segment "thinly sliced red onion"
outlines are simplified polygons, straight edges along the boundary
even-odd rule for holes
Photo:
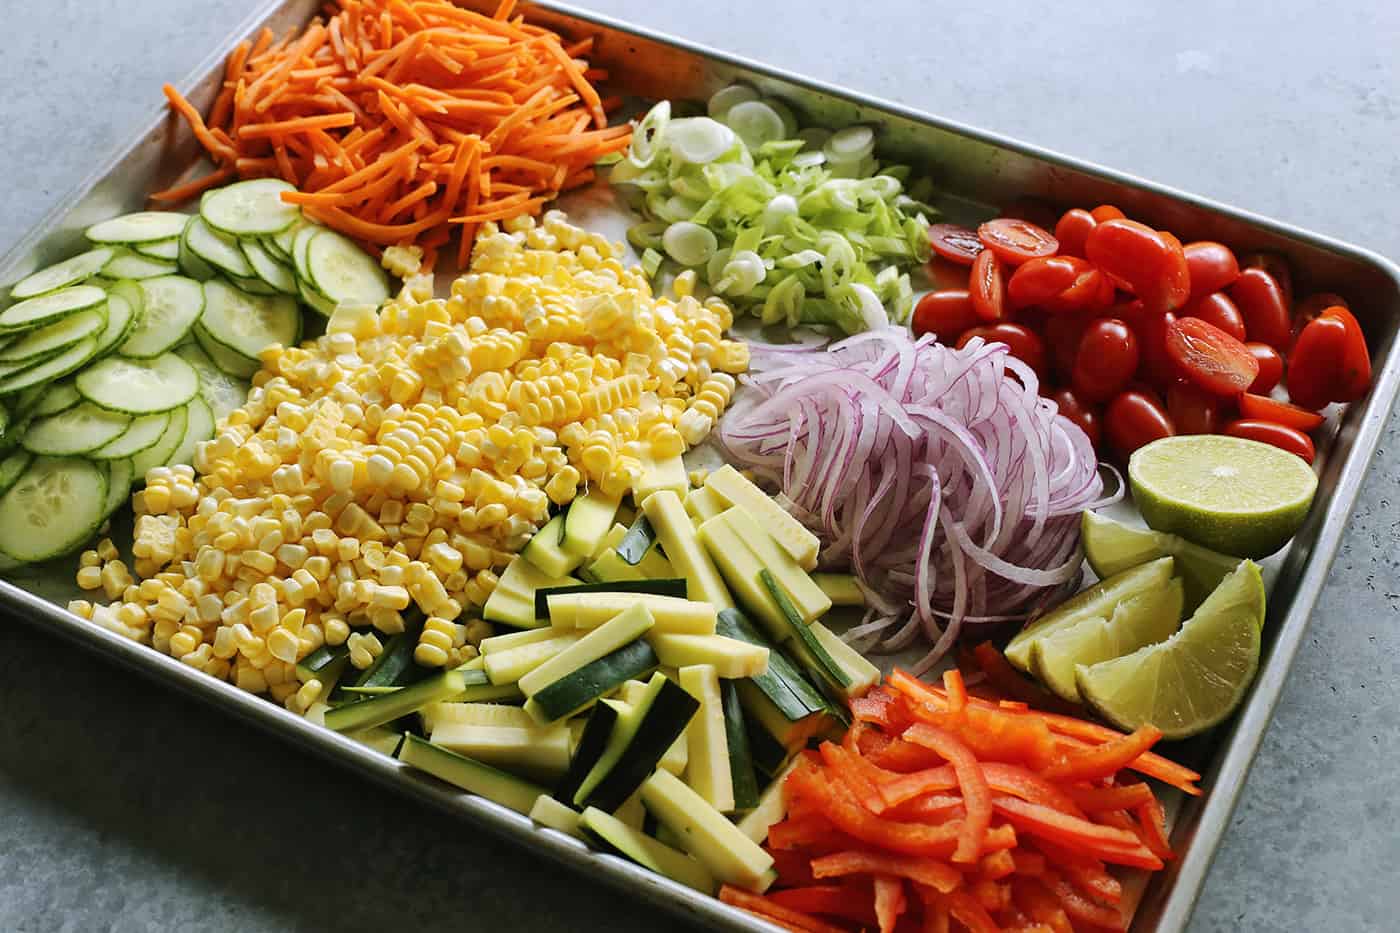
[[[964,627],[1023,619],[1064,595],[1079,579],[1079,513],[1103,503],[1103,485],[1089,438],[1038,394],[1036,374],[999,344],[975,339],[957,350],[892,327],[867,332],[828,346],[759,346],[736,405],[722,421],[718,437],[732,460],[779,490],[779,502],[821,537],[823,567],[850,565],[869,596],[867,617],[845,637],[862,650],[900,650],[921,635],[933,646],[915,669],[926,670],[952,647]]]

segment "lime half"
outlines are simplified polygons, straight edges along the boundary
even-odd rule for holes
[[[1049,612],[1032,621],[1009,642],[1004,654],[1011,663],[1024,671],[1031,671],[1031,644],[1038,639],[1073,626],[1090,619],[1104,620],[1111,616],[1119,603],[1141,593],[1166,587],[1173,574],[1173,558],[1166,557],[1128,570],[1092,586],[1070,598]]]
[[[1246,560],[1225,580],[1171,638],[1110,661],[1075,668],[1079,695],[1101,716],[1127,731],[1146,724],[1156,725],[1167,739],[1181,739],[1204,731],[1227,717],[1241,701],[1257,670],[1266,598],[1258,565]]]
[[[1148,525],[1156,530],[1178,534],[1194,543],[1226,554],[1255,558],[1267,556],[1283,547],[1304,521],[1318,483],[1310,466],[1293,454],[1261,442],[1219,435],[1189,435],[1162,438],[1137,450],[1129,460],[1129,476],[1133,497]]]
[[[1176,560],[1175,570],[1185,585],[1185,611],[1192,612],[1204,601],[1226,575],[1236,569],[1241,559],[1216,552],[1192,543],[1177,535],[1130,526],[1091,511],[1085,511],[1082,518],[1081,539],[1087,561],[1096,574],[1102,579],[1163,556],[1173,556]]]
[[[1079,702],[1080,697],[1076,682],[1076,666],[1096,664],[1122,656],[1171,637],[1180,625],[1183,603],[1183,587],[1181,579],[1173,579],[1165,586],[1148,590],[1119,603],[1108,620],[1094,618],[1035,640],[1031,648],[1031,668],[1036,677],[1057,695],[1070,702]]]

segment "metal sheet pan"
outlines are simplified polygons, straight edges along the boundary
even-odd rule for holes
[[[1272,249],[1289,257],[1302,289],[1331,289],[1350,296],[1377,361],[1371,395],[1331,422],[1331,438],[1319,448],[1319,496],[1302,530],[1275,563],[1261,668],[1244,706],[1229,724],[1172,751],[1204,772],[1205,795],[1183,803],[1171,838],[1180,857],[1150,882],[1132,924],[1133,931],[1184,929],[1326,577],[1400,382],[1400,267],[1369,251],[1112,170],[558,4],[522,3],[528,17],[575,37],[596,36],[592,61],[610,71],[612,90],[637,98],[699,98],[736,79],[746,80],[797,105],[810,119],[835,125],[858,121],[878,127],[883,151],[929,173],[945,196],[940,204],[953,219],[982,216],[1017,197],[1036,197],[1057,205],[1111,202],[1186,239],[1219,239],[1242,249]],[[767,924],[612,856],[596,854],[578,842],[485,800],[468,796],[285,710],[73,616],[61,607],[73,593],[71,561],[59,561],[0,582],[0,610],[102,654],[384,784],[474,822],[564,864],[610,881],[689,920],[732,930],[770,930]],[[144,206],[144,195],[184,174],[198,153],[185,126],[154,110],[152,120],[134,139],[113,153],[0,260],[0,283],[9,283],[80,248],[82,228],[97,219]],[[305,23],[319,8],[319,0],[267,0],[180,86],[198,107],[211,103],[232,45],[266,25],[278,31]],[[464,5],[488,11],[495,3],[467,0]]]

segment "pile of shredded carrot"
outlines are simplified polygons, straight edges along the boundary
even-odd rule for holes
[[[981,683],[971,694],[960,672],[952,670],[940,690],[897,670],[882,687],[851,703],[856,722],[841,741],[803,752],[784,782],[786,817],[769,830],[767,843],[780,877],[764,896],[725,886],[720,898],[792,930],[827,933],[857,929],[945,931],[1069,933],[1076,930],[1125,929],[1124,887],[1108,866],[1158,870],[1171,857],[1163,811],[1150,785],[1126,772],[1147,775],[1196,795],[1199,775],[1148,751],[1161,734],[1148,726],[1128,736],[1074,717],[1034,711],[1019,701],[999,699]],[[997,652],[988,644],[978,651],[979,660]]]
[[[418,244],[430,265],[455,233],[459,238],[458,265],[464,269],[478,224],[537,211],[559,192],[591,181],[594,161],[629,145],[629,126],[607,127],[607,113],[617,102],[602,100],[591,82],[607,78],[580,58],[592,50],[592,38],[566,45],[558,35],[512,15],[515,0],[503,0],[492,17],[461,9],[444,0],[340,0],[303,30],[276,41],[270,30],[238,46],[228,59],[223,86],[206,120],[173,86],[163,87],[173,109],[185,118],[217,167],[211,174],[152,195],[153,200],[176,203],[236,177],[279,176],[300,189],[285,195],[310,217],[370,245]]]

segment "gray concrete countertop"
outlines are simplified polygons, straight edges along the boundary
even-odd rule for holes
[[[0,630],[0,929],[24,931],[511,929],[646,930],[668,921],[654,912],[459,825],[30,629],[5,622]],[[1098,3],[1078,0],[1056,5],[768,0],[580,0],[603,12],[1239,205],[1400,257],[1400,166],[1394,149],[1400,136],[1400,7],[1375,0]],[[1393,929],[1400,893],[1394,882],[1400,851],[1393,774],[1400,770],[1400,584],[1395,539],[1400,520],[1396,423],[1392,422],[1191,928],[1195,930]],[[0,252],[10,245],[160,104],[159,83],[182,78],[252,6],[209,0],[132,0],[119,4],[4,1],[7,52],[1,59]]]

